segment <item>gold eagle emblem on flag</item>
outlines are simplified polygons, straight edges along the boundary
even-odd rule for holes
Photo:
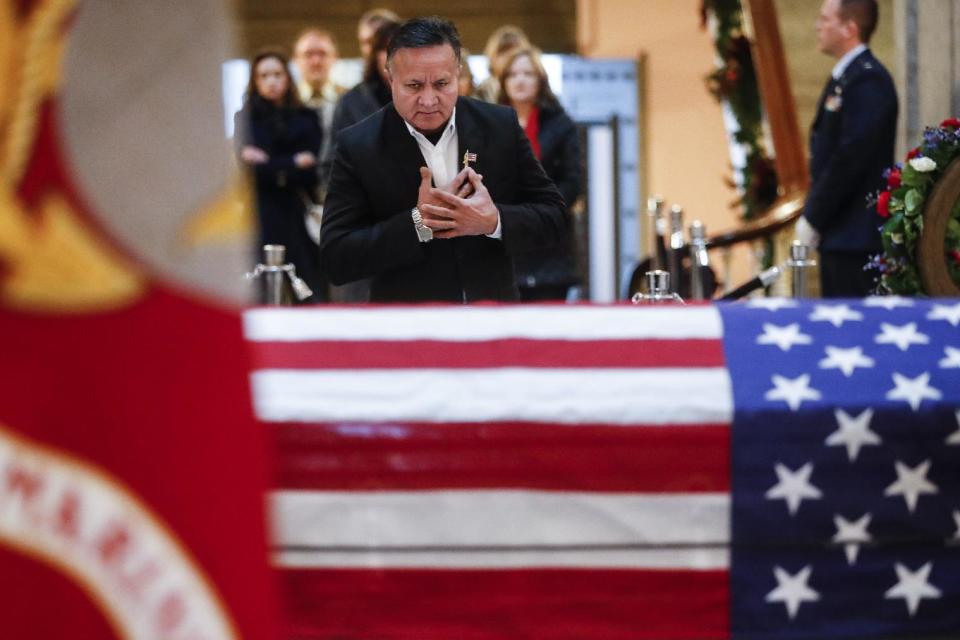
[[[154,198],[144,200],[142,208],[169,232],[146,227],[134,216],[140,207],[125,206],[102,195],[106,191],[134,190],[127,180],[92,174],[87,167],[103,167],[113,173],[128,160],[129,149],[152,144],[149,133],[141,137],[128,130],[108,132],[123,139],[105,140],[101,147],[92,147],[83,135],[92,128],[99,137],[105,127],[90,126],[90,95],[81,96],[87,105],[67,94],[89,78],[74,79],[77,70],[98,60],[89,52],[91,31],[103,31],[102,18],[95,3],[81,5],[75,0],[37,0],[25,3],[0,1],[0,122],[0,305],[44,313],[89,313],[129,306],[144,296],[154,275],[218,297],[222,290],[234,290],[223,297],[235,299],[244,265],[235,260],[223,260],[223,246],[245,242],[251,227],[245,187],[230,170],[211,170],[211,181],[201,175],[185,202],[177,201],[178,187],[160,175],[155,186],[145,180],[142,189],[153,188]],[[139,104],[129,106],[124,114],[111,109],[114,97],[106,87],[96,96],[107,116],[122,121],[131,112],[142,111]],[[230,275],[212,273],[218,264],[230,264]],[[244,243],[242,249],[230,249],[232,258],[248,250]],[[213,154],[229,157],[223,149],[211,148]],[[170,213],[157,213],[157,206],[166,206]],[[134,131],[143,124],[131,121]],[[198,149],[197,159],[207,150]]]

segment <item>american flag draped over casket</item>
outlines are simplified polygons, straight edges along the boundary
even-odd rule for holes
[[[960,302],[888,298],[840,303],[759,300],[746,305],[683,307],[396,307],[254,310],[245,313],[255,409],[278,453],[272,504],[276,568],[281,572],[291,637],[382,638],[823,638],[944,636],[960,629]]]

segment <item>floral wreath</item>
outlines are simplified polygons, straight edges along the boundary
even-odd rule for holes
[[[884,172],[888,187],[876,195],[876,211],[885,221],[881,229],[883,251],[871,260],[869,267],[880,272],[879,292],[922,296],[925,292],[918,267],[918,246],[924,223],[923,210],[930,193],[950,164],[960,156],[960,119],[952,118],[942,122],[939,127],[930,127],[925,130],[923,143],[909,152],[904,163],[899,163]],[[960,284],[960,200],[951,211],[946,231],[944,248],[948,271],[953,281]]]

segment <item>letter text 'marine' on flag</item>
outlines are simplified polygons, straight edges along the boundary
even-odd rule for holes
[[[81,2],[77,0],[0,0],[0,609],[0,638],[22,640],[255,640],[277,638],[277,603],[267,553],[263,496],[267,475],[265,443],[250,406],[239,305],[247,296],[241,277],[251,257],[242,196],[223,137],[220,66],[231,49],[229,4],[218,0],[187,2]]]
[[[255,408],[280,452],[272,499],[275,556],[293,629],[323,637],[392,638],[855,638],[944,636],[960,626],[960,303],[886,298],[827,304],[771,300],[719,307],[420,307],[250,311],[245,317]]]

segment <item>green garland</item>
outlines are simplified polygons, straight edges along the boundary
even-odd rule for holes
[[[885,172],[887,187],[876,196],[877,213],[884,221],[881,231],[883,252],[872,260],[870,266],[880,272],[880,292],[904,295],[925,295],[918,268],[918,244],[923,228],[923,210],[930,193],[949,165],[960,158],[960,119],[953,118],[943,121],[940,126],[926,128],[923,143],[909,152],[904,163],[899,163]],[[960,284],[960,201],[954,205],[947,227],[944,250],[949,273],[953,281]]]
[[[739,127],[733,138],[746,149],[746,164],[738,171],[743,194],[738,203],[742,206],[741,218],[746,221],[759,217],[774,201],[778,194],[778,180],[774,162],[767,153],[763,141],[763,109],[750,44],[743,32],[743,12],[740,0],[703,0],[701,9],[702,27],[706,27],[708,14],[712,14],[716,20],[715,49],[720,62],[718,67],[705,77],[708,90],[720,102],[728,103]]]

